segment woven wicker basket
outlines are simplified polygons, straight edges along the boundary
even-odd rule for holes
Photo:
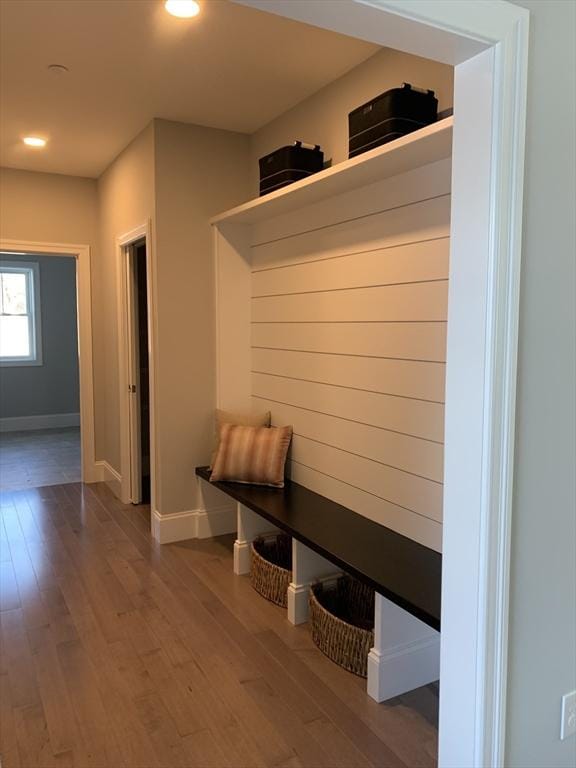
[[[287,607],[287,589],[292,577],[292,542],[291,537],[285,534],[272,534],[267,536],[260,536],[252,542],[252,551],[250,575],[252,586],[264,597],[274,603],[283,607]]]
[[[320,650],[342,667],[359,676],[367,677],[367,655],[374,644],[374,591],[360,582],[348,576],[341,576],[336,581],[322,582],[312,585],[310,592],[310,618],[313,640]]]

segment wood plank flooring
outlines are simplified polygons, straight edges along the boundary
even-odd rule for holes
[[[81,462],[80,429],[75,427],[53,429],[31,430],[20,432],[3,432],[0,437],[0,491],[29,489],[41,486],[62,484],[81,481]]]
[[[365,682],[334,665],[316,649],[305,626],[291,627],[283,610],[263,600],[252,590],[248,578],[232,574],[232,537],[159,546],[149,536],[149,508],[122,505],[104,485],[67,484],[1,493],[0,594],[2,657],[0,669],[0,749],[3,768],[197,768],[354,768],[436,766],[438,690],[430,685],[378,706],[365,694]]]

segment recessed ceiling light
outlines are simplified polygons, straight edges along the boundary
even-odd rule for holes
[[[33,147],[40,148],[45,146],[47,142],[46,139],[32,136],[28,136],[23,138],[23,142],[27,145]]]
[[[191,18],[199,14],[200,10],[200,4],[195,0],[166,0],[164,5],[168,13],[179,18]]]
[[[52,64],[48,65],[48,69],[52,74],[59,75],[63,75],[68,73],[69,69],[65,65],[59,64]]]

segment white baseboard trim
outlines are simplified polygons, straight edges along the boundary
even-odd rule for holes
[[[189,539],[196,538],[196,518],[197,510],[184,511],[165,515],[160,515],[157,510],[153,510],[151,515],[152,531],[153,538],[160,544],[165,544]]]
[[[121,499],[122,479],[121,475],[105,460],[100,460],[95,462],[94,482],[105,482],[117,498]]]
[[[251,548],[252,542],[248,541],[240,541],[237,539],[234,544],[234,561],[233,570],[236,575],[244,575],[250,573],[251,563]]]
[[[80,413],[66,413],[64,414],[49,414],[30,416],[6,417],[0,418],[0,432],[27,431],[34,430],[51,429],[67,427],[76,427],[80,426]]]
[[[161,544],[171,543],[196,538],[208,538],[236,532],[236,506],[224,506],[206,510],[202,509],[192,510],[169,514],[161,514],[154,509],[151,517],[152,521],[152,537]]]
[[[298,585],[290,582],[287,591],[287,614],[288,620],[291,624],[296,625],[302,624],[307,622],[309,617],[309,600],[310,584]]]
[[[382,652],[373,647],[368,656],[367,692],[369,696],[379,702],[384,701],[440,679],[440,635],[436,636],[394,648],[388,649]]]
[[[227,534],[236,533],[237,527],[237,515],[236,504],[217,507],[213,507],[206,510],[199,510],[197,513],[197,527],[196,534],[197,538],[209,538]]]

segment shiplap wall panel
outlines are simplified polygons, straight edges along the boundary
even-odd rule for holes
[[[379,249],[310,262],[290,267],[275,267],[253,273],[253,297],[335,290],[447,279],[449,267],[449,240],[447,236],[437,240],[406,244],[385,249]]]
[[[341,449],[334,448],[302,437],[293,443],[291,455],[293,461],[323,473],[337,478],[341,481],[370,493],[386,502],[403,507],[422,516],[441,522],[442,517],[442,485],[433,481],[405,473],[397,469],[375,464],[373,460],[357,456]]]
[[[446,356],[446,322],[378,323],[304,323],[260,323],[252,325],[252,349],[273,349],[354,355],[361,356],[445,362]]]
[[[252,245],[258,245],[302,232],[332,225],[346,219],[358,218],[415,202],[450,194],[451,186],[451,161],[445,159],[397,176],[386,179],[339,195],[337,199],[329,198],[300,210],[295,217],[293,213],[285,214],[261,221],[253,226],[251,239]]]
[[[335,385],[355,389],[420,399],[435,402],[444,402],[445,364],[441,363],[399,360],[328,354],[272,350],[254,349],[252,355],[253,373],[264,373],[302,380]]]
[[[341,504],[426,546],[441,552],[442,538],[442,525],[436,521],[384,501],[365,491],[343,482],[337,478],[324,474],[293,461],[291,469],[291,476],[293,480]]]
[[[254,396],[279,403],[305,408],[317,412],[341,417],[364,424],[371,425],[440,443],[443,443],[444,419],[444,406],[440,404],[374,393],[364,392],[328,385],[301,381],[262,374],[252,374],[252,391]]]
[[[443,280],[437,282],[417,283],[353,289],[333,292],[293,294],[275,297],[254,298],[252,302],[252,322],[376,322],[389,321],[395,322],[434,321],[446,321],[447,311],[448,282]]]
[[[347,220],[339,224],[309,231],[252,247],[252,265],[254,271],[273,267],[286,266],[341,256],[346,254],[391,247],[441,238],[447,236],[450,205],[449,194],[385,211],[374,215]]]
[[[274,426],[292,425],[295,438],[304,437],[357,455],[426,479],[442,482],[443,476],[443,448],[441,444],[344,419],[340,416],[332,416],[281,403],[254,398],[254,410],[269,409],[273,414],[273,422]]]
[[[293,479],[375,520],[438,550],[441,546],[445,357],[449,255],[450,184],[449,163],[443,162],[322,203],[302,211],[257,225],[252,232],[252,393],[255,406],[271,408],[274,424],[290,423],[295,427],[289,469]]]

